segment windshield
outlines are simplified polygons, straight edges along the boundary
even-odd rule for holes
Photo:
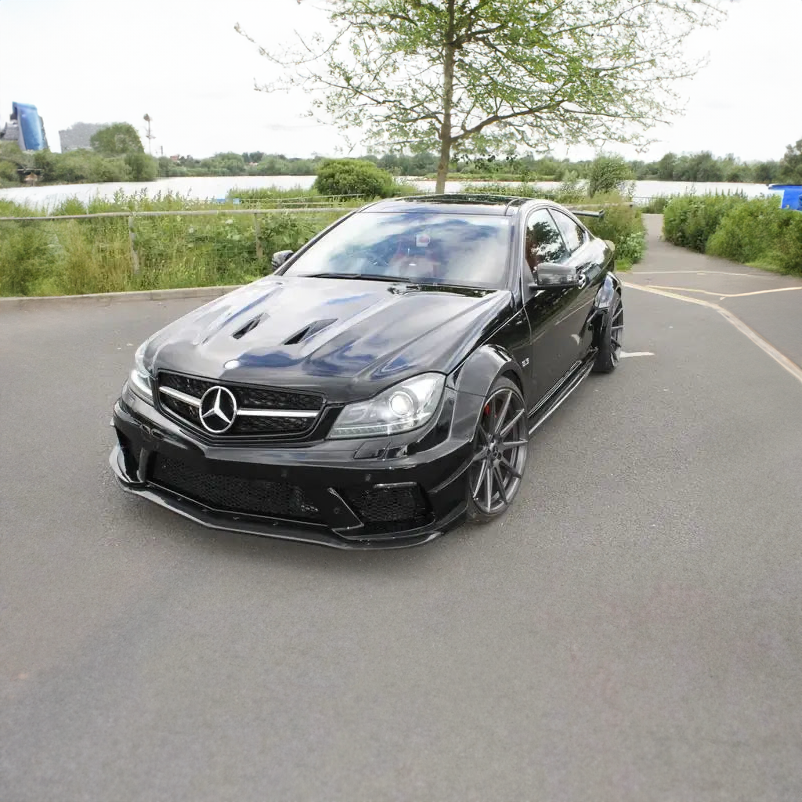
[[[286,271],[286,275],[307,276],[363,277],[379,280],[398,280],[426,284],[440,284],[484,288],[499,288],[503,286],[510,236],[509,218],[483,215],[465,215],[404,212],[400,213],[363,213],[354,215],[345,220],[308,249]]]

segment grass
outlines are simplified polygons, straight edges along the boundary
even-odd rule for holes
[[[8,201],[0,201],[0,216],[26,218],[12,222],[0,222],[0,296],[70,295],[101,292],[205,286],[247,283],[271,272],[270,258],[275,251],[297,248],[350,209],[364,204],[357,198],[324,198],[312,190],[290,189],[232,190],[224,202],[192,199],[176,193],[118,193],[111,199],[96,198],[87,202],[73,196],[47,209],[35,209]],[[588,220],[589,227],[605,239],[612,239],[618,247],[618,268],[624,270],[643,254],[643,230],[639,211],[623,206],[609,209],[604,221]],[[201,216],[179,214],[149,217],[132,216],[139,270],[135,273],[127,217],[36,222],[37,217],[117,212],[190,211],[215,210],[220,214]],[[288,212],[297,205],[338,207],[333,211]],[[225,213],[246,208],[275,210],[258,216],[258,233],[255,215]],[[503,187],[505,194],[523,194],[527,186]],[[621,197],[604,197],[603,202],[621,202]],[[482,192],[491,191],[483,184]]]
[[[307,213],[274,212],[259,215],[258,237],[255,215],[225,213],[239,207],[232,202],[221,204],[192,200],[173,194],[149,197],[143,193],[134,195],[117,194],[112,200],[95,200],[85,203],[73,197],[48,210],[37,210],[7,202],[0,202],[0,215],[31,218],[13,222],[0,222],[0,296],[57,295],[246,283],[270,272],[270,256],[277,250],[295,249],[347,211],[314,211]],[[36,218],[48,214],[57,216],[103,212],[188,211],[214,209],[222,213],[208,216],[180,215],[132,218],[139,269],[135,274],[127,217],[35,222]]]

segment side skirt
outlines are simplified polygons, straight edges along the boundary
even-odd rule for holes
[[[564,383],[541,404],[529,414],[529,429],[528,433],[530,437],[562,404],[588,375],[592,368],[597,354],[595,350],[579,364],[573,373],[569,374]]]

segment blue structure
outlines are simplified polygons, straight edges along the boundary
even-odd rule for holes
[[[784,208],[802,211],[802,185],[793,185],[773,184],[768,187],[771,192],[775,194],[781,195],[781,206]]]
[[[43,150],[48,148],[43,121],[34,105],[13,102],[10,121],[0,133],[0,139],[8,141],[16,141],[21,150],[32,151]]]

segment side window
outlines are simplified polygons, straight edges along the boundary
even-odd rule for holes
[[[555,220],[564,240],[569,252],[572,253],[579,249],[585,240],[585,233],[583,228],[577,223],[569,217],[558,210],[552,209],[551,213]]]
[[[567,258],[568,254],[559,231],[546,208],[534,212],[530,215],[527,222],[525,244],[525,257],[530,269],[534,271],[538,265],[544,262],[559,262]]]

